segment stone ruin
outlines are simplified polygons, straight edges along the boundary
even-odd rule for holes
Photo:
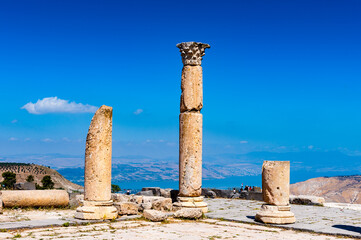
[[[179,194],[173,197],[170,191],[160,192],[160,196],[150,196],[111,194],[111,169],[112,147],[112,108],[104,105],[97,110],[92,119],[87,136],[85,156],[84,191],[84,196],[80,195],[75,201],[80,205],[75,212],[75,218],[88,220],[95,219],[114,219],[121,215],[131,215],[143,210],[143,215],[150,220],[161,221],[165,219],[167,215],[158,211],[167,211],[178,210],[173,217],[199,218],[208,211],[207,204],[203,201],[202,192],[202,119],[201,110],[203,106],[203,82],[201,62],[207,48],[211,47],[207,44],[196,42],[184,42],[176,45],[180,49],[183,65],[181,83],[181,91],[179,125]],[[295,222],[294,214],[290,211],[289,200],[289,187],[290,163],[285,161],[265,161],[262,168],[262,181],[263,199],[266,203],[256,215],[256,220],[266,223],[284,224]],[[28,191],[6,191],[2,197],[2,203],[6,206],[48,206],[55,205],[64,206],[69,204],[69,197],[65,191],[57,190],[41,191]],[[157,190],[155,188],[146,190]]]
[[[112,108],[107,106],[103,105],[96,112],[91,122],[86,140],[85,163],[84,186],[84,200],[81,207],[76,210],[75,218],[82,219],[115,219],[118,215],[117,209],[113,205],[111,198],[111,169],[112,147]]]
[[[294,214],[290,211],[289,198],[290,167],[290,161],[264,161],[262,168],[262,185],[263,199],[267,204],[262,205],[261,209],[257,214],[255,218],[259,221],[266,223],[281,224],[285,224],[294,223],[296,220]]]

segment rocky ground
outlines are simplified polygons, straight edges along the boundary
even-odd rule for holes
[[[338,237],[290,230],[254,225],[224,221],[209,219],[205,219],[194,221],[178,220],[170,219],[167,221],[158,223],[142,220],[133,220],[92,224],[75,226],[68,226],[65,224],[61,227],[52,227],[0,232],[0,239],[91,239],[152,239],[156,240],[161,239],[184,239],[188,240],[195,239],[263,239],[271,240],[287,239],[297,239],[304,240],[308,239],[317,240],[326,240],[341,239]],[[28,211],[22,212],[30,219],[42,217],[47,215],[50,217],[56,215],[68,215],[70,211],[59,210],[51,213],[44,211],[39,215],[39,211]]]

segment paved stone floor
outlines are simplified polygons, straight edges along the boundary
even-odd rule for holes
[[[282,228],[309,231],[320,233],[345,235],[346,236],[361,237],[361,210],[348,209],[346,204],[344,208],[339,203],[338,207],[324,207],[300,205],[291,205],[291,210],[295,215],[297,223],[285,225],[281,225]],[[256,223],[254,217],[259,210],[263,202],[235,199],[205,199],[209,206],[209,213],[205,214],[209,218],[213,218],[237,221],[247,223]]]
[[[361,238],[361,210],[360,205],[353,205],[349,206],[341,204],[329,204],[333,207],[324,207],[297,205],[292,205],[291,209],[296,215],[297,223],[273,227],[255,222],[254,217],[263,202],[234,199],[206,199],[210,212],[205,215],[209,218],[197,222],[177,221],[171,218],[169,224],[153,223],[145,221],[133,220],[141,216],[124,216],[115,222],[107,221],[87,221],[77,220],[73,218],[75,210],[63,209],[28,210],[16,209],[4,209],[4,213],[0,215],[0,239],[12,238],[19,234],[26,239],[34,238],[53,239],[63,238],[68,239],[90,239],[109,239],[143,239],[161,239],[225,239],[229,238],[238,239],[298,239],[302,240],[309,239],[337,239],[349,237]],[[308,232],[336,235],[340,236],[321,235],[313,234]],[[134,225],[134,232],[124,231]],[[301,232],[292,230],[301,230]]]

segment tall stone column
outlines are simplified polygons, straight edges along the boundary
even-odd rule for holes
[[[200,112],[203,106],[203,86],[201,61],[205,53],[205,49],[211,47],[207,44],[195,42],[184,42],[177,45],[181,53],[183,64],[181,87],[182,91],[180,105],[179,128],[179,193],[178,202],[174,205],[179,207],[200,208],[206,213],[208,210],[207,205],[201,196],[202,178],[202,115]]]
[[[294,214],[290,211],[289,198],[290,169],[290,161],[264,161],[262,168],[262,185],[263,199],[267,204],[262,205],[261,209],[256,216],[256,220],[266,223],[282,224],[286,224],[293,223],[296,221]]]
[[[112,108],[107,106],[103,105],[96,112],[91,122],[86,140],[85,161],[84,188],[84,201],[82,206],[77,209],[75,217],[81,219],[112,219],[117,217],[118,213],[111,200],[111,169],[112,147]]]

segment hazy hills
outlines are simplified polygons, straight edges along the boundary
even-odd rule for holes
[[[350,203],[361,204],[361,175],[356,175],[354,176],[325,177],[322,177],[310,179],[306,181],[293,184],[290,187],[291,194],[298,195],[309,195],[320,196],[325,198],[326,202],[331,202]]]

